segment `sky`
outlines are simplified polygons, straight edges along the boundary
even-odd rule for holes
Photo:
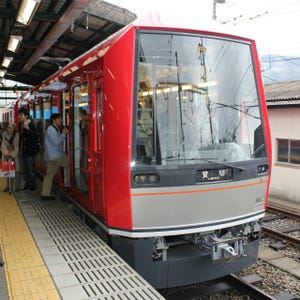
[[[128,9],[141,17],[145,16],[148,12],[156,12],[168,18],[174,18],[180,25],[180,27],[187,27],[199,29],[204,29],[212,24],[220,32],[224,31],[238,35],[255,39],[257,44],[259,55],[277,54],[295,56],[300,56],[300,35],[298,32],[300,25],[300,0],[225,0],[224,4],[216,3],[216,20],[213,20],[213,0],[149,0],[106,0],[106,1]]]

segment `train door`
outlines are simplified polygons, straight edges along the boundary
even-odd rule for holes
[[[93,105],[95,109],[93,111],[93,130],[94,134],[93,141],[94,142],[93,149],[93,160],[92,169],[93,195],[93,201],[94,205],[93,210],[100,216],[105,219],[105,209],[103,193],[103,148],[102,139],[103,117],[103,103],[102,82],[102,78],[94,79],[93,90]]]
[[[74,175],[73,173],[74,183],[75,187],[79,190],[84,194],[90,196],[89,185],[89,161],[90,161],[88,149],[89,149],[89,136],[90,134],[88,117],[90,106],[89,108],[88,90],[88,86],[87,82],[82,84],[78,85],[73,88],[74,105],[73,116],[73,130],[74,136],[73,155],[74,163],[73,167]]]
[[[70,114],[69,116],[70,111],[69,94],[69,92],[65,91],[63,93],[62,91],[61,104],[61,111],[63,119],[63,126],[65,126],[68,128],[70,128]],[[64,149],[66,154],[69,155],[69,150],[70,138],[68,134],[64,145]]]
[[[40,145],[40,150],[38,154],[36,156],[36,163],[37,167],[41,170],[45,170],[44,161],[44,154],[43,148],[44,150],[43,135],[43,119],[42,109],[43,111],[42,103],[42,99],[38,98],[33,104],[33,119],[35,120],[35,124],[37,132]]]

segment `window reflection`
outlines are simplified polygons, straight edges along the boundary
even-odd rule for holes
[[[139,106],[138,111],[137,134],[137,147],[139,155],[143,156],[144,163],[151,163],[154,154],[153,150],[153,116],[152,97],[145,97],[140,99],[138,104]]]
[[[252,159],[258,157],[266,156],[264,137],[256,81],[250,48],[248,44],[220,39],[191,36],[160,34],[162,35],[141,34],[139,48],[138,81],[138,94],[136,132],[136,162],[142,164],[170,164],[212,162],[239,161]]]
[[[89,182],[88,173],[89,175],[88,166],[88,149],[89,145],[88,132],[88,117],[87,115],[89,111],[88,98],[88,87],[86,83],[78,86],[74,87],[74,160],[75,182],[76,187],[88,195],[88,180]]]

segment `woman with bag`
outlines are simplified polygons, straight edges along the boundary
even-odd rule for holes
[[[15,124],[11,123],[9,123],[3,135],[2,140],[1,146],[2,156],[2,161],[14,161],[15,163],[15,172],[17,173],[19,170],[18,154],[19,152],[19,134],[16,130],[16,128]],[[6,192],[10,191],[9,182],[9,178],[7,178],[7,185],[5,189],[4,188],[4,192]]]

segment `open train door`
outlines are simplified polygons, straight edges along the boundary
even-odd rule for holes
[[[92,191],[93,203],[94,205],[93,210],[105,220],[105,210],[103,184],[103,145],[102,141],[103,127],[103,102],[102,81],[102,77],[93,79],[93,106],[94,108],[92,113],[93,115],[93,135],[93,158],[91,163],[92,167],[92,181],[93,187]]]

